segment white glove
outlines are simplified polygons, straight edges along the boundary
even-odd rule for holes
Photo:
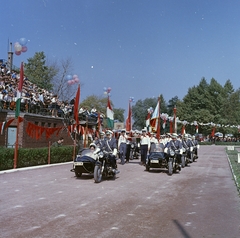
[[[117,149],[116,148],[114,149],[112,154],[115,156],[117,155]]]
[[[179,151],[179,155],[180,153],[182,156],[183,150],[181,148]]]
[[[200,147],[199,143],[197,146],[197,149],[201,148]]]
[[[191,145],[190,149],[191,153],[193,151],[193,147]]]

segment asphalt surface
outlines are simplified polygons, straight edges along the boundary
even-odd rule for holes
[[[165,238],[193,237],[236,238],[240,237],[240,198],[233,179],[224,147],[216,146],[202,146],[199,151],[199,159],[189,167],[185,167],[181,172],[170,176],[163,170],[144,171],[144,167],[139,165],[136,159],[127,164],[118,166],[120,172],[115,180],[104,180],[98,184],[94,183],[93,176],[86,174],[79,178],[74,177],[74,173],[69,170],[73,167],[71,163],[54,166],[46,166],[42,168],[9,171],[0,173],[0,237],[23,238],[34,237],[58,237],[62,238],[73,237],[97,237],[101,238],[112,237],[121,238],[144,237],[161,237]]]

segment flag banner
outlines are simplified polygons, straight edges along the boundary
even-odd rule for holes
[[[128,116],[126,120],[126,130],[130,132],[132,128],[131,121],[132,114],[131,105],[129,101],[129,105]]]
[[[157,104],[157,105],[152,115],[150,122],[151,127],[153,132],[157,132],[158,123],[159,119],[159,100]]]
[[[18,85],[17,94],[16,107],[15,116],[17,119],[20,113],[21,99],[21,97],[23,84],[24,72],[23,66],[23,62],[21,62],[20,71],[20,79]]]
[[[112,109],[109,97],[108,96],[107,110],[106,114],[107,118],[107,126],[109,129],[113,129],[114,127],[114,113]]]
[[[152,129],[150,125],[151,114],[152,113],[148,112],[146,120],[146,124],[147,132],[152,132]]]

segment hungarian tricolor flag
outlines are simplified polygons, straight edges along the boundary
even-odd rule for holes
[[[158,102],[156,107],[152,115],[150,122],[151,127],[153,132],[157,132],[158,125],[159,121],[159,102]]]
[[[146,119],[146,127],[148,132],[152,132],[152,130],[150,124],[151,115],[151,111],[149,109]]]
[[[132,111],[131,107],[131,103],[129,101],[129,105],[128,116],[126,120],[126,130],[130,132],[132,128],[130,127],[132,127],[131,123]]]
[[[113,129],[114,125],[114,113],[112,109],[109,97],[108,95],[107,112],[106,110],[107,122],[107,126],[109,129]]]
[[[20,73],[20,78],[17,91],[16,109],[15,113],[15,117],[18,118],[20,113],[21,99],[22,92],[23,82],[24,75],[23,62],[21,62]]]
[[[76,125],[80,124],[79,123],[78,113],[79,109],[78,111],[80,96],[80,85],[79,83],[78,87],[75,99],[74,106],[74,118],[76,122]]]

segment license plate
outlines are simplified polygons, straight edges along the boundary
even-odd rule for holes
[[[74,162],[75,166],[82,166],[83,164],[83,162],[75,162],[75,164]]]
[[[159,161],[157,160],[151,160],[151,163],[159,163]]]

